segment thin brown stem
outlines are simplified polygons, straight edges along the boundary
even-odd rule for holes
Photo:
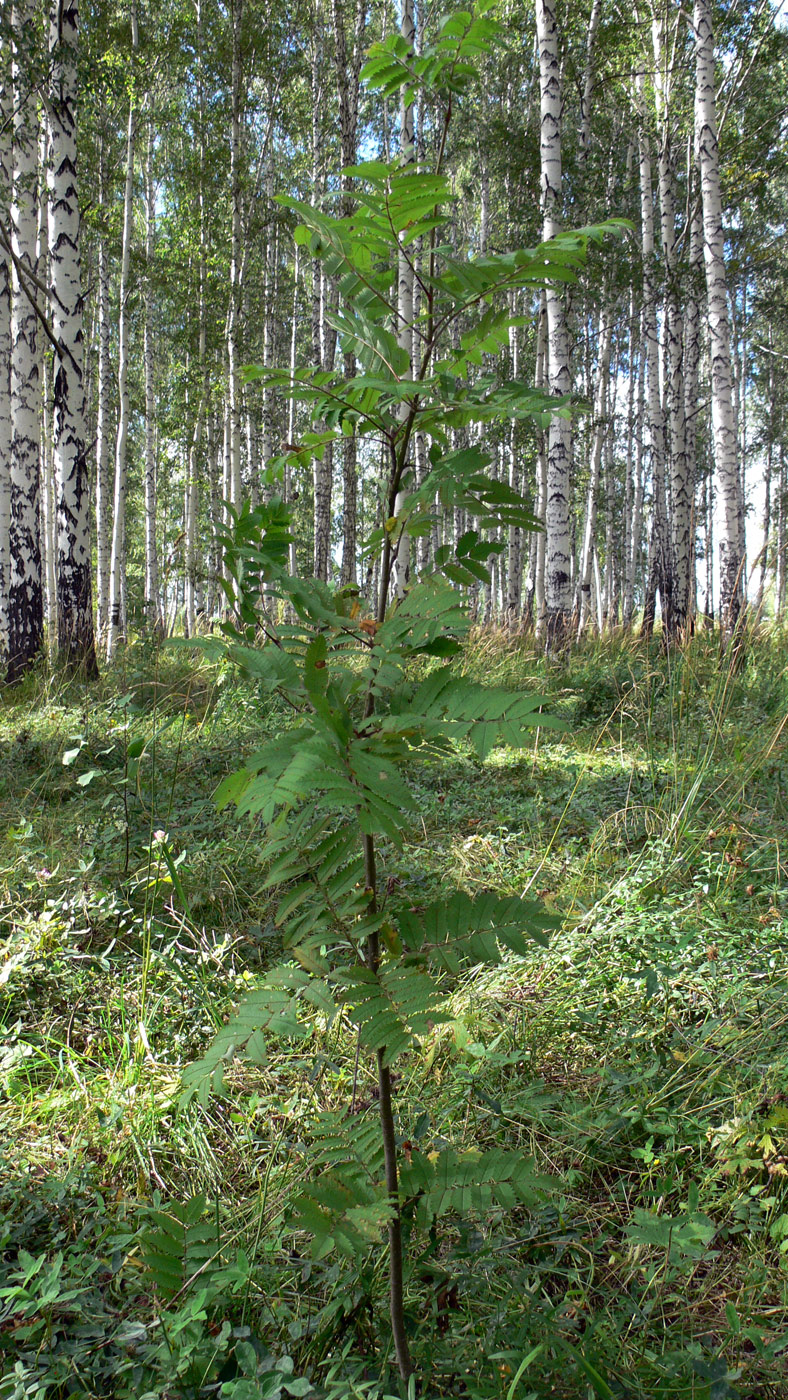
[[[384,1047],[377,1051],[379,1108],[384,1155],[385,1182],[392,1212],[388,1225],[390,1318],[397,1365],[402,1380],[406,1382],[414,1370],[405,1328],[404,1309],[404,1259],[399,1194],[396,1134],[394,1121],[390,1067],[385,1063],[386,1051]],[[374,915],[378,909],[376,858],[373,835],[363,834],[362,839],[366,889],[369,901],[369,912]],[[366,954],[367,967],[376,974],[380,964],[379,932],[375,930],[368,936]]]

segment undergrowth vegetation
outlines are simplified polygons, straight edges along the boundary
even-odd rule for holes
[[[449,1148],[473,1156],[496,1147],[534,1164],[532,1200],[461,1198],[434,1220],[419,1189],[404,1206],[407,1327],[423,1395],[483,1397],[781,1397],[787,1393],[788,1173],[788,891],[784,729],[788,703],[783,637],[753,634],[743,667],[731,674],[708,636],[671,655],[626,641],[587,646],[562,670],[507,635],[481,633],[469,643],[462,663],[469,677],[544,696],[567,730],[533,730],[529,748],[429,759],[412,776],[415,805],[399,869],[416,909],[449,885],[475,895],[538,897],[558,924],[547,948],[458,974],[446,985],[446,1013],[402,1059],[394,1087],[400,1154],[413,1171]],[[265,1066],[227,1064],[224,1097],[183,1103],[181,1076],[283,947],[259,824],[217,814],[213,794],[243,754],[292,723],[284,706],[218,666],[131,646],[114,673],[95,686],[33,677],[0,700],[0,1374],[1,1397],[376,1397],[400,1395],[385,1319],[386,1279],[380,1248],[315,1255],[292,1213],[292,1200],[341,1156],[377,1153],[376,1077],[347,1017],[315,1011],[307,1038],[271,1048]]]

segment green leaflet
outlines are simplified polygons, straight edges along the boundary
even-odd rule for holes
[[[447,899],[437,900],[417,910],[409,906],[396,911],[395,920],[406,959],[427,962],[441,971],[456,974],[462,965],[500,962],[503,948],[524,956],[533,942],[545,946],[550,929],[555,928],[560,921],[546,914],[539,904],[516,897],[502,898],[489,893],[474,897],[456,889]]]
[[[211,1092],[222,1093],[225,1069],[236,1054],[242,1052],[251,1063],[262,1064],[266,1062],[266,1035],[302,1038],[310,1032],[297,1018],[298,999],[307,999],[326,1014],[331,1014],[335,1003],[327,986],[300,968],[282,967],[272,974],[242,1001],[238,1009],[218,1033],[202,1058],[186,1067],[182,1076],[185,1100],[197,1097],[205,1105]]]
[[[391,733],[420,733],[428,742],[442,738],[456,741],[467,738],[480,758],[484,758],[498,745],[505,744],[515,748],[523,747],[527,741],[527,731],[536,727],[565,728],[563,721],[542,712],[540,697],[511,692],[499,687],[488,687],[456,674],[449,665],[437,669],[408,695],[403,695],[382,722],[383,729]]]
[[[349,1017],[358,1028],[361,1042],[370,1051],[384,1051],[384,1062],[389,1064],[412,1045],[415,1039],[428,1033],[434,1024],[451,1018],[444,1008],[445,1000],[436,983],[423,969],[395,964],[384,965],[378,974],[363,966],[339,970],[335,977],[338,998],[343,1001]]]
[[[170,1203],[166,1210],[149,1210],[148,1223],[139,1235],[140,1253],[158,1291],[166,1299],[172,1298],[184,1288],[194,1276],[203,1272],[217,1252],[216,1225],[205,1220],[206,1201],[204,1196],[198,1195],[182,1203]]]
[[[439,1153],[427,1154],[413,1150],[410,1161],[401,1166],[400,1198],[416,1197],[419,1222],[427,1228],[434,1219],[449,1213],[456,1213],[461,1216],[485,1212],[496,1206],[509,1211],[517,1206],[534,1206],[552,1185],[549,1179],[538,1175],[532,1160],[518,1153],[497,1149],[459,1153],[455,1148],[447,1148]]]
[[[293,1203],[291,1221],[293,1228],[306,1231],[312,1236],[312,1254],[317,1260],[334,1248],[351,1257],[378,1241],[393,1212],[392,1205],[381,1186],[375,1193],[369,1192],[369,1199],[360,1198],[360,1184],[357,1179],[345,1180],[337,1173],[327,1174],[296,1197]]]
[[[453,1147],[425,1154],[414,1147],[400,1169],[400,1200],[404,1208],[413,1205],[418,1225],[426,1231],[436,1219],[451,1213],[463,1218],[497,1209],[532,1208],[544,1198],[553,1183],[536,1172],[533,1161],[516,1152],[495,1149],[485,1152],[459,1152]],[[391,1214],[390,1204],[371,1164],[379,1159],[365,1159],[360,1149],[366,1136],[371,1147],[373,1134],[379,1138],[377,1121],[345,1119],[342,1126],[347,1140],[343,1148],[340,1131],[333,1132],[328,1148],[317,1138],[318,1161],[331,1167],[303,1189],[294,1202],[291,1224],[313,1235],[313,1256],[320,1257],[335,1246],[345,1253],[354,1253],[379,1239]]]

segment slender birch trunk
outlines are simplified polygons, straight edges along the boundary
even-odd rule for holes
[[[27,293],[33,286],[27,279],[36,276],[36,199],[38,154],[36,96],[27,79],[20,53],[26,46],[26,35],[35,20],[35,0],[16,0],[11,12],[13,44],[12,71],[14,120],[11,208],[11,245],[14,261],[12,272],[10,402],[12,421],[11,466],[11,521],[9,535],[8,636],[8,681],[14,683],[31,667],[41,650],[43,638],[43,600],[40,539],[40,466],[39,411],[40,384],[36,316]]]
[[[41,479],[40,483],[42,576],[44,587],[44,617],[48,656],[54,662],[58,651],[57,557],[58,550],[57,505],[53,440],[54,433],[53,392],[50,370],[51,361],[48,354],[42,354],[40,367],[42,391],[41,400]]]
[[[708,328],[711,361],[712,417],[716,482],[720,509],[718,529],[719,570],[719,613],[723,639],[732,637],[743,606],[743,553],[740,524],[743,514],[737,431],[733,400],[730,329],[724,257],[724,242],[715,97],[714,33],[710,0],[694,0],[696,60],[695,129],[701,175]]]
[[[634,530],[636,422],[635,418],[637,386],[639,374],[639,356],[636,362],[636,319],[634,282],[630,288],[628,343],[627,416],[626,460],[624,503],[622,607],[622,624],[627,631],[631,627],[634,602],[634,561],[635,553]]]
[[[111,662],[118,644],[125,636],[125,553],[128,437],[130,408],[128,379],[130,343],[129,288],[130,257],[133,232],[133,209],[136,112],[133,88],[130,95],[127,128],[124,197],[124,209],[119,293],[118,350],[118,389],[119,411],[115,453],[112,538],[109,577],[109,612],[106,647],[107,662]],[[132,52],[136,53],[138,41],[136,0],[132,0],[131,14],[132,36]]]
[[[594,409],[594,421],[584,535],[579,573],[576,608],[578,620],[577,627],[578,641],[581,636],[588,618],[591,586],[592,565],[596,528],[601,463],[606,434],[605,410],[610,364],[613,317],[606,301],[600,314],[599,333],[599,352]]]
[[[608,374],[607,385],[606,424],[604,462],[605,500],[605,569],[604,592],[604,625],[609,631],[618,625],[619,606],[619,587],[622,571],[620,564],[621,554],[615,528],[616,518],[616,469],[615,458],[616,390],[621,364],[615,361],[612,373]]]
[[[207,252],[205,197],[205,141],[203,61],[202,2],[197,0],[198,68],[199,176],[198,201],[199,233],[199,324],[198,357],[200,383],[199,396],[187,466],[187,478],[185,490],[185,574],[184,625],[187,636],[194,636],[200,604],[198,574],[199,461],[205,423],[208,413],[209,387],[209,372],[206,357],[206,298]]]
[[[314,506],[314,577],[325,582],[329,579],[330,566],[332,477],[333,473],[333,454],[329,443],[322,457],[315,459],[313,471]],[[323,324],[325,301],[325,282],[320,265],[316,265],[314,275],[317,280],[317,290],[313,292],[313,353],[318,366],[325,363]]]
[[[295,410],[296,406],[294,388],[297,366],[298,288],[300,246],[296,244],[293,275],[293,294],[290,351],[290,394],[288,408],[288,433],[286,446],[292,446],[295,442]],[[284,495],[285,502],[289,505],[293,504],[293,494],[291,457],[288,452],[285,458]],[[288,571],[294,578],[297,573],[296,543],[293,537],[288,548]]]
[[[325,450],[323,456],[314,460],[313,469],[313,570],[315,579],[328,581],[330,563],[331,511],[333,464],[333,455],[330,445]],[[321,48],[319,36],[315,36],[312,75],[312,178],[314,203],[319,203],[322,185],[322,152],[320,119],[323,93],[321,77]],[[327,355],[324,318],[328,289],[320,260],[316,257],[312,261],[312,294],[311,317],[312,353],[315,365],[325,369]]]
[[[697,587],[695,558],[697,529],[695,515],[695,503],[697,472],[697,438],[699,371],[701,352],[701,288],[703,253],[703,238],[700,203],[699,199],[693,199],[693,209],[691,215],[689,265],[685,297],[684,328],[684,445],[687,467],[687,486],[690,502],[688,605],[690,615],[687,620],[691,624],[695,609]]]
[[[537,640],[543,640],[546,624],[546,578],[547,532],[545,527],[537,533],[534,574],[534,627]],[[537,459],[537,483],[535,516],[545,526],[547,512],[548,470],[547,433],[540,429]],[[534,379],[537,389],[544,389],[547,382],[548,326],[546,293],[542,292],[538,325],[536,362]]]
[[[659,145],[657,149],[664,278],[665,397],[667,404],[667,455],[670,477],[670,530],[664,569],[670,574],[666,581],[666,593],[670,600],[670,607],[663,600],[663,624],[667,638],[683,636],[690,620],[691,610],[690,576],[693,563],[691,541],[693,483],[686,448],[684,369],[684,324],[681,308],[678,276],[674,187],[675,183],[671,138],[671,54],[674,36],[667,34],[665,19],[655,18],[652,25]],[[674,24],[683,22],[677,11]]]
[[[552,418],[548,432],[547,466],[545,592],[546,614],[546,644],[548,651],[560,649],[566,640],[572,602],[571,581],[570,486],[572,450],[572,428],[570,419],[557,415]],[[536,18],[539,53],[541,112],[540,139],[541,180],[541,201],[544,239],[549,239],[560,231],[562,190],[561,132],[561,87],[559,41],[554,0],[536,0]],[[569,395],[571,388],[568,335],[564,302],[559,292],[551,285],[546,291],[548,330],[548,380],[550,391],[555,396]]]
[[[773,434],[770,428],[767,446],[766,461],[764,473],[764,500],[762,522],[762,543],[759,564],[759,577],[755,608],[756,616],[762,612],[768,568],[770,563],[771,507],[771,497],[774,445]]]
[[[778,507],[775,569],[775,615],[780,622],[784,621],[788,574],[786,554],[788,547],[788,531],[786,527],[786,503],[788,487],[786,480],[786,468],[783,444],[779,448]]]
[[[332,13],[334,32],[334,52],[339,108],[342,166],[346,167],[355,164],[357,156],[358,103],[360,68],[366,24],[366,0],[356,0],[352,48],[349,55],[341,0],[332,0]],[[343,548],[340,580],[342,584],[356,583],[357,515],[357,439],[354,431],[343,438]],[[347,216],[353,211],[352,178],[342,174],[342,213]],[[345,352],[343,368],[345,378],[352,379],[356,372],[356,360],[353,352]]]
[[[660,385],[660,352],[657,317],[652,171],[650,150],[644,112],[645,76],[641,73],[636,76],[636,95],[639,113],[639,154],[641,209],[641,244],[643,267],[643,337],[647,368],[647,395],[653,501],[650,546],[649,570],[644,607],[643,632],[650,636],[654,624],[656,595],[659,591],[664,626],[669,627],[671,604],[670,587],[672,572],[670,567],[665,475],[665,420]]]
[[[77,98],[78,0],[55,0],[50,20],[49,43],[51,69],[49,199],[50,300],[52,327],[59,346],[54,363],[52,436],[57,525],[56,587],[59,655],[71,665],[83,665],[89,674],[97,674],[92,605],[92,565],[90,527],[90,501],[85,422],[83,319],[80,248],[80,210],[78,201],[76,104]]]
[[[758,591],[755,606],[756,616],[762,611],[767,576],[771,558],[771,532],[773,464],[776,433],[776,413],[775,409],[776,389],[774,374],[774,359],[770,353],[768,367],[768,398],[769,406],[766,451],[766,461],[764,475],[764,501],[762,521],[762,544],[760,555]],[[773,346],[773,327],[769,322],[767,337],[767,345],[770,352]]]
[[[413,358],[414,273],[409,254],[401,243],[398,264],[397,323],[397,335],[400,348],[406,352],[411,366]],[[400,160],[403,165],[411,164],[415,160],[413,98],[402,89],[400,108]],[[402,598],[407,590],[410,568],[410,540],[407,530],[401,528],[392,567],[392,588],[395,598]],[[415,17],[413,0],[401,0],[401,36],[407,46],[407,53],[412,54],[415,43]],[[394,514],[398,517],[404,508],[408,490],[401,487],[396,496]],[[405,421],[409,411],[407,403],[403,402],[400,409],[400,418]]]
[[[275,361],[275,308],[277,300],[277,227],[269,225],[267,232],[265,256],[265,295],[263,325],[263,366],[270,367]],[[274,392],[266,379],[263,384],[262,403],[262,425],[261,466],[264,473],[274,452]],[[256,487],[259,482],[259,474],[254,461],[254,432],[251,412],[247,412],[247,451],[252,487]],[[274,193],[272,160],[267,183],[267,201],[272,202]],[[271,494],[270,485],[263,488],[263,499],[268,499]]]
[[[11,520],[11,493],[12,421],[10,395],[11,351],[11,266],[5,250],[0,246],[0,667],[5,663],[8,651],[8,636],[9,536]],[[11,207],[13,100],[10,79],[10,67],[7,54],[0,56],[0,208]]]
[[[41,390],[39,400],[40,480],[39,486],[40,514],[39,518],[44,624],[44,632],[48,659],[54,662],[57,653],[56,514],[53,455],[52,382],[51,368],[53,360],[50,336],[41,337],[39,316],[37,344]],[[38,175],[36,261],[38,287],[45,292],[37,301],[44,304],[48,314],[51,301],[48,220],[49,216],[50,124],[48,109],[43,109],[39,123],[38,140]],[[53,339],[51,317],[48,317],[48,328]]]
[[[241,303],[242,225],[241,187],[241,155],[242,76],[241,39],[243,16],[243,0],[232,0],[230,11],[232,38],[231,83],[230,174],[231,200],[231,254],[229,300],[227,324],[228,402],[228,440],[226,498],[234,507],[238,506],[241,496],[241,433],[240,428],[241,406],[238,335]]]
[[[97,404],[95,472],[96,476],[95,497],[97,576],[97,630],[100,646],[105,643],[108,623],[111,540],[109,503],[110,487],[110,397],[111,375],[110,346],[110,285],[109,262],[105,237],[100,237],[98,241],[97,276],[98,332]],[[105,140],[103,133],[99,139],[99,204],[103,210],[106,206]]]
[[[194,424],[187,460],[186,479],[184,493],[184,556],[185,560],[184,599],[184,635],[191,637],[195,634],[198,609],[198,556],[197,541],[199,506],[199,466],[208,391],[207,376],[204,376],[200,387]],[[205,328],[204,295],[201,284],[200,305],[200,360],[205,361]]]
[[[522,603],[522,574],[523,530],[514,524],[509,526],[508,536],[507,583],[505,602],[508,625],[514,630],[518,621]],[[520,492],[520,467],[518,459],[517,420],[512,418],[509,431],[509,486],[514,491]],[[512,372],[512,378],[516,381],[519,376],[519,350],[518,327],[510,327],[509,335]],[[516,299],[512,293],[511,313],[516,315]]]
[[[586,41],[586,53],[582,86],[579,142],[581,159],[586,160],[590,147],[591,111],[595,78],[595,45],[602,8],[601,0],[593,0],[587,28]]]
[[[155,187],[153,169],[154,145],[153,116],[149,117],[145,171],[145,267],[143,354],[145,398],[144,516],[145,520],[145,563],[144,614],[146,626],[156,634],[161,631],[162,623],[159,589],[159,571],[157,529],[157,453],[156,402],[154,371],[154,314],[152,290],[152,275],[155,244]]]

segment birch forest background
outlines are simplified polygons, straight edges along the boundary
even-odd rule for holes
[[[466,10],[407,0],[0,0],[0,1400],[439,1400],[783,1400],[788,1394],[788,800],[786,793],[788,546],[788,12],[782,0],[475,0]]]
[[[293,243],[294,217],[275,200],[285,193],[333,212],[352,207],[353,179],[340,173],[359,159],[402,157],[429,167],[441,132],[440,112],[425,92],[414,98],[404,136],[398,98],[367,92],[358,77],[365,50],[402,24],[415,55],[428,43],[440,15],[338,6],[265,15],[241,0],[234,8],[60,8],[54,18],[21,3],[3,13],[1,180],[4,213],[0,345],[4,392],[0,441],[0,626],[12,678],[31,664],[44,645],[109,659],[128,634],[198,630],[222,613],[220,536],[231,506],[279,494],[297,507],[293,566],[299,573],[372,592],[374,565],[361,557],[359,541],[377,509],[382,471],[373,445],[348,437],[311,462],[298,449],[309,411],[244,376],[245,365],[339,368],[343,352],[332,317],[339,290],[321,264]],[[453,249],[475,256],[533,244],[561,227],[578,228],[613,214],[631,221],[626,237],[592,262],[566,295],[512,292],[520,316],[505,351],[510,371],[582,404],[571,423],[542,428],[511,422],[481,432],[493,475],[523,494],[547,532],[537,537],[511,526],[488,585],[472,593],[475,617],[546,637],[556,617],[575,634],[662,625],[667,636],[683,636],[700,620],[734,621],[745,593],[765,615],[780,615],[785,603],[783,379],[784,34],[774,5],[700,6],[692,13],[667,4],[623,13],[600,0],[589,9],[513,8],[500,16],[507,43],[482,63],[477,87],[458,111],[445,157],[454,199],[449,235]],[[467,528],[464,512],[445,509],[417,548],[420,561]],[[427,444],[416,439],[416,475],[424,474]]]

